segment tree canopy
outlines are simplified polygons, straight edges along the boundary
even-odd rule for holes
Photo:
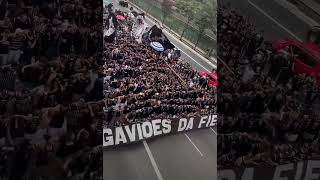
[[[190,20],[194,20],[194,24],[196,25],[200,32],[201,33],[202,33],[207,29],[212,30],[210,31],[214,32],[214,23],[216,20],[216,11],[215,6],[216,8],[217,4],[216,0],[177,0],[176,3],[177,8],[180,13],[188,18],[188,22]]]

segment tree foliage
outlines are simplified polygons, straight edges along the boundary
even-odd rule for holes
[[[177,4],[176,5],[179,11],[183,15],[187,17],[189,22],[191,20],[192,20],[199,11],[200,3],[198,1],[192,0],[177,0]]]
[[[197,9],[199,9],[197,13],[196,14],[195,20],[195,24],[199,29],[199,33],[203,33],[206,29],[213,29],[214,25],[215,17],[215,13],[214,4],[212,3],[201,3],[200,7]]]
[[[170,15],[175,7],[176,2],[174,1],[176,0],[162,0],[161,4],[162,6],[162,22],[164,22],[167,16],[168,17]]]
[[[197,41],[195,45],[195,47],[197,46],[200,40],[203,36],[205,33],[206,29],[208,29],[213,32],[214,32],[214,21],[216,21],[215,16],[215,11],[214,4],[212,3],[201,3],[200,8],[199,6],[199,11],[200,12],[196,13],[195,21],[195,25],[197,26],[199,31]]]
[[[192,20],[192,24],[193,24],[197,27],[198,31],[198,36],[197,40],[196,45],[205,33],[207,29],[213,32],[217,31],[214,29],[216,18],[216,14],[217,0],[175,0],[177,1],[171,0],[161,0],[163,16],[162,22],[172,13],[173,9],[172,7],[176,6],[178,12],[187,18],[187,22],[190,23]],[[182,35],[181,34],[182,37],[185,30],[185,29],[184,28]]]
[[[215,7],[217,7],[217,1],[215,0],[177,0],[177,1],[176,5],[180,13],[188,18],[188,23],[190,20],[194,20],[194,24],[196,25],[200,32],[198,33],[202,34],[206,29],[212,30],[210,31],[214,32],[214,26],[216,19],[216,11]]]

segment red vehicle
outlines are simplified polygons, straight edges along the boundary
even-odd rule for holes
[[[217,74],[213,72],[199,72],[199,75],[202,77],[206,77],[204,78],[208,79],[208,84],[209,84],[214,87],[217,87],[218,83],[217,78]]]
[[[273,40],[273,45],[278,51],[285,49],[291,53],[294,57],[294,71],[299,74],[303,74],[302,73],[315,76],[320,86],[320,28],[318,27],[314,27],[313,29],[309,31],[307,36],[307,40],[306,42],[302,42],[289,39],[278,39],[274,41]]]

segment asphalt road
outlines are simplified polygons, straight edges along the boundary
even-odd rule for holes
[[[264,36],[268,39],[271,40],[278,38],[284,38],[282,37],[297,39],[295,40],[305,41],[307,31],[312,27],[311,23],[308,23],[306,19],[302,16],[298,14],[300,13],[289,6],[285,0],[224,0],[225,3],[229,3],[244,16],[248,17],[249,21],[252,22],[259,31],[263,31]]]
[[[146,143],[140,142],[133,144],[114,148],[106,149],[103,156],[103,166],[104,170],[103,177],[106,180],[177,180],[193,180],[197,179],[206,180],[215,180],[217,171],[216,168],[216,133],[211,129],[202,129],[178,134],[171,136],[167,136],[159,137],[147,140]],[[151,162],[151,158],[155,163],[155,167]],[[158,177],[156,172],[160,173],[160,178]],[[147,154],[149,149],[152,154]]]

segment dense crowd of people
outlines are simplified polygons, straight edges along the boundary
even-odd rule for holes
[[[77,1],[63,0],[58,3],[54,1],[43,3],[39,1],[20,1],[10,6],[2,1],[0,19],[0,148],[0,176],[15,179],[41,177],[45,179],[53,178],[64,179],[102,179],[102,157],[101,138],[103,126],[112,127],[160,118],[175,118],[219,113],[218,134],[218,165],[219,169],[240,166],[272,166],[300,160],[320,158],[320,124],[319,113],[313,109],[318,108],[319,87],[314,77],[303,74],[295,74],[292,52],[288,49],[278,51],[243,17],[230,7],[224,6],[218,8],[218,56],[227,64],[228,69],[219,64],[219,97],[216,103],[216,88],[210,86],[205,78],[200,76],[187,61],[174,55],[174,50],[168,49],[160,53],[155,51],[146,40],[137,38],[134,32],[136,21],[143,21],[143,17],[137,18],[131,13],[103,11],[106,17],[121,15],[127,19],[114,22],[116,31],[111,39],[103,39],[102,35],[101,2],[85,0]],[[48,171],[55,168],[56,172]]]
[[[116,126],[160,118],[173,118],[194,116],[198,116],[204,114],[214,113],[216,105],[215,88],[209,85],[206,79],[198,75],[196,71],[192,69],[191,65],[175,54],[173,49],[168,49],[160,53],[151,48],[146,39],[140,39],[144,36],[137,37],[135,30],[140,28],[136,27],[136,22],[143,22],[143,16],[138,15],[136,19],[129,13],[109,11],[105,12],[105,17],[109,17],[108,23],[112,23],[111,17],[115,17],[119,15],[126,17],[126,21],[119,21],[117,24],[117,35],[112,42],[109,37],[105,39],[104,48],[105,72],[106,76],[104,80],[104,94],[106,98],[106,105],[105,109],[106,117],[105,126]],[[154,40],[159,40],[162,38],[154,38]]]
[[[226,62],[229,69],[219,64],[218,75],[219,75],[218,122],[218,168],[222,168],[262,166],[268,167],[303,160],[320,158],[320,139],[319,128],[320,122],[318,108],[319,87],[314,77],[303,74],[295,74],[294,69],[293,57],[297,57],[289,46],[281,50],[275,48],[271,42],[264,39],[262,34],[256,31],[252,24],[248,21],[235,10],[229,6],[220,6],[218,10],[218,49],[219,57]]]
[[[0,27],[0,100],[0,144],[1,150],[0,159],[0,177],[12,179],[95,179],[102,179],[102,123],[104,119],[103,109],[104,105],[103,86],[103,62],[101,57],[102,41],[102,6],[100,1],[81,0],[39,1],[34,0],[28,1],[19,0],[15,3],[8,4],[6,0],[1,0]]]

